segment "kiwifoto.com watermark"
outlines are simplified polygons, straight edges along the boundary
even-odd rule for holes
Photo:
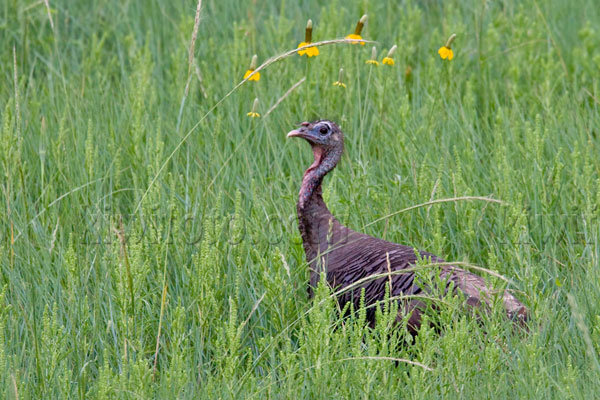
[[[163,243],[196,246],[205,240],[210,245],[223,244],[234,246],[242,243],[278,245],[284,243],[301,244],[302,240],[298,234],[298,223],[296,214],[283,215],[279,214],[267,214],[258,222],[233,215],[217,216],[194,214],[184,215],[156,212],[146,215],[131,215],[109,212],[83,213],[81,224],[73,229],[79,245],[106,245],[117,244],[124,240],[128,243]],[[542,247],[553,244],[574,244],[583,245],[596,243],[600,235],[600,215],[579,213],[563,214],[534,214],[520,220],[507,214],[494,215],[493,218],[477,219],[475,229],[477,234],[488,235],[499,245],[527,245]],[[395,217],[381,220],[376,225],[382,229],[375,229],[368,221],[363,224],[349,222],[355,219],[347,215],[341,215],[337,218],[342,224],[358,232],[362,232],[375,236],[391,239],[407,228]],[[316,227],[323,232],[313,232],[312,237],[331,236],[331,226],[325,223]],[[518,240],[510,240],[507,233],[518,228],[518,223],[526,234]],[[348,238],[340,237],[338,231],[335,241],[342,244]],[[457,229],[462,229],[459,222]]]

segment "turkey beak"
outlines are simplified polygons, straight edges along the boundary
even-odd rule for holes
[[[299,137],[307,139],[308,133],[308,131],[303,127],[300,128],[295,130],[290,131],[287,135],[288,138],[297,137]]]
[[[310,142],[311,144],[313,138],[311,132],[311,124],[308,122],[302,122],[299,127],[300,128],[290,131],[287,135],[288,138],[295,137],[299,137],[304,139]]]

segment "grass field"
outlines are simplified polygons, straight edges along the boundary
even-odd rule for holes
[[[595,398],[600,392],[600,14],[595,0],[453,1],[429,0],[335,1],[203,1],[191,63],[189,51],[195,25],[196,1],[5,1],[0,4],[0,166],[0,398],[21,399],[62,398],[330,398]],[[442,329],[424,328],[415,339],[393,325],[394,305],[381,304],[377,328],[364,328],[364,310],[340,321],[329,288],[321,285],[313,302],[307,299],[308,270],[296,224],[295,203],[303,171],[313,159],[307,144],[284,137],[297,122],[319,118],[337,120],[346,134],[346,152],[340,165],[324,182],[325,201],[344,224],[356,230],[438,254],[449,261],[466,262],[500,273],[532,313],[529,333],[514,331],[497,309],[478,323],[461,310],[458,299],[446,298],[429,320]],[[375,42],[364,46],[341,43],[321,47],[318,57],[289,56],[261,70],[261,80],[237,86],[255,53],[259,64],[296,47],[303,40],[306,20],[314,20],[313,41],[341,38],[351,33],[363,12],[369,15],[362,37]],[[366,65],[374,45],[380,62],[395,43],[394,65]],[[441,60],[437,51],[454,32],[454,60]],[[333,85],[343,67],[345,88]],[[248,116],[257,97],[259,119]],[[269,113],[290,87],[306,78]],[[479,196],[503,201],[459,199],[466,196]],[[397,212],[443,198],[449,200]],[[503,281],[488,275],[492,283],[502,286]]]

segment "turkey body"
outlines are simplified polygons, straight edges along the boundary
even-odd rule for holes
[[[343,134],[337,125],[330,121],[303,122],[300,128],[289,133],[287,137],[301,137],[311,143],[315,162],[305,171],[297,205],[298,223],[307,260],[310,266],[309,294],[311,295],[323,271],[329,285],[339,293],[337,299],[342,309],[349,301],[354,304],[355,310],[359,308],[363,289],[365,306],[372,305],[385,299],[387,286],[391,285],[390,296],[405,296],[405,300],[400,300],[398,322],[408,316],[408,329],[415,333],[420,326],[424,305],[417,295],[427,295],[430,290],[415,280],[415,264],[423,257],[425,264],[439,271],[440,281],[464,295],[467,305],[477,307],[490,303],[495,295],[480,276],[444,262],[441,258],[429,253],[354,231],[342,225],[329,211],[323,200],[321,186],[323,177],[337,165],[343,151]],[[527,320],[527,309],[509,291],[504,291],[502,299],[508,317],[521,323]],[[367,319],[372,326],[375,322],[375,308],[370,306],[367,310]]]
[[[316,286],[323,271],[328,283],[334,290],[339,291],[338,300],[342,309],[348,301],[354,303],[354,308],[359,309],[362,289],[366,306],[385,300],[386,286],[391,285],[390,295],[393,297],[402,296],[408,299],[400,302],[399,321],[409,314],[408,323],[409,330],[414,333],[419,329],[423,310],[425,305],[418,297],[410,300],[410,296],[428,295],[428,289],[423,288],[415,280],[415,267],[420,257],[423,267],[431,270],[431,266],[439,271],[440,281],[446,283],[446,289],[450,287],[463,294],[467,305],[477,307],[490,303],[493,299],[490,289],[483,278],[473,273],[449,264],[433,254],[423,251],[416,251],[413,247],[397,244],[354,231],[344,226],[327,211],[319,214],[317,229],[321,235],[316,251],[310,250],[307,254],[307,258],[310,262],[310,271],[309,294]],[[503,302],[509,318],[523,322],[527,319],[527,309],[510,293],[506,290],[503,294]],[[370,306],[367,310],[367,319],[372,325],[375,321],[375,308]]]

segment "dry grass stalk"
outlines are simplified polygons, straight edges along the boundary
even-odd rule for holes
[[[52,31],[55,33],[54,25],[49,4],[49,0],[44,0],[44,2],[46,9],[47,13],[50,23]]]
[[[191,81],[192,75],[192,67],[195,63],[194,62],[194,57],[195,43],[197,38],[199,22],[200,22],[200,15],[202,0],[198,0],[191,40],[190,45],[188,49],[188,71],[186,85],[184,90],[184,94],[181,101],[180,108],[177,121],[177,125],[176,130],[179,131],[179,129],[185,101],[189,93],[189,89]],[[196,72],[198,76],[200,76],[199,69]]]
[[[299,86],[306,80],[306,77],[304,77],[301,79],[293,85],[286,91],[284,95],[279,98],[274,104],[266,113],[263,117],[266,117],[286,98]]]

